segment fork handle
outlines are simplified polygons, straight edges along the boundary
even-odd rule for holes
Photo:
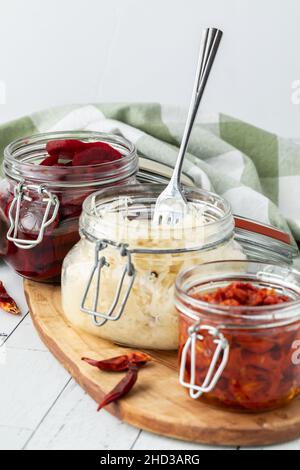
[[[223,34],[221,30],[214,28],[208,28],[203,31],[200,50],[192,96],[181,144],[171,180],[175,186],[180,187],[180,179],[183,162],[190,136],[200,103],[209,75]]]

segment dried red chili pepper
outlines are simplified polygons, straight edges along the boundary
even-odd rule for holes
[[[118,400],[130,392],[137,380],[138,376],[139,367],[135,365],[129,365],[129,369],[127,373],[119,383],[104,397],[102,401],[99,405],[97,411],[100,411],[101,409],[109,404]]]
[[[0,283],[0,308],[9,313],[14,314],[12,315],[17,315],[21,313],[19,308],[14,300],[10,297],[5,288],[1,280]]]
[[[106,371],[124,371],[128,370],[128,358],[126,355],[122,355],[110,359],[99,361],[89,358],[83,357],[82,360],[95,367],[101,370]]]
[[[148,362],[152,360],[151,356],[148,355],[148,354],[140,352],[132,352],[128,354],[128,358],[130,363],[135,365],[140,366],[144,365]]]
[[[106,371],[128,371],[131,365],[135,365],[139,367],[144,365],[151,360],[150,356],[144,353],[138,352],[133,352],[126,355],[122,355],[118,356],[108,359],[99,361],[84,357],[83,356],[82,360],[95,367],[101,370]]]

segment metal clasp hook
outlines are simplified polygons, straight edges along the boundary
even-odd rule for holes
[[[228,361],[229,353],[229,345],[227,340],[221,332],[217,328],[210,326],[197,324],[189,328],[189,336],[182,350],[179,379],[180,384],[189,389],[190,398],[198,399],[203,393],[209,393],[216,385]],[[196,385],[196,371],[197,367],[196,362],[196,344],[197,340],[201,341],[205,338],[198,332],[201,330],[205,330],[214,338],[213,341],[216,346],[212,359],[205,378],[201,385]],[[190,352],[190,381],[189,383],[185,381],[185,373],[187,358],[189,350]],[[221,355],[222,353],[222,358],[220,363],[216,370],[216,365]]]
[[[108,321],[117,321],[121,316],[125,308],[126,304],[128,298],[134,282],[136,273],[131,257],[131,253],[126,244],[121,244],[117,245],[113,242],[109,240],[102,240],[97,242],[95,249],[95,262],[90,274],[83,296],[80,308],[81,311],[93,317],[93,323],[97,326],[103,326]],[[104,256],[100,256],[100,252],[109,245],[114,246],[119,252],[122,257],[127,256],[127,261],[118,284],[115,297],[109,309],[106,313],[101,312],[97,312],[97,308],[100,296],[101,278],[101,272],[104,267],[109,267],[109,264]],[[96,280],[96,284],[95,295],[92,304],[92,308],[87,308],[86,302],[92,283],[95,278]],[[126,275],[129,277],[129,283],[119,307],[118,311],[113,315],[114,312],[119,302],[122,289]]]
[[[27,249],[33,248],[42,242],[45,230],[55,219],[57,215],[59,207],[59,200],[57,196],[53,194],[42,185],[26,185],[21,182],[14,187],[14,197],[9,209],[8,214],[10,223],[10,227],[7,233],[7,239],[15,244],[18,248]],[[32,201],[31,197],[25,194],[24,190],[35,190],[40,195],[42,202],[47,203],[37,238],[33,240],[22,239],[18,238],[18,230],[22,200]],[[52,214],[49,218],[49,216],[52,207],[53,209]],[[14,214],[14,208],[16,208],[15,215]]]

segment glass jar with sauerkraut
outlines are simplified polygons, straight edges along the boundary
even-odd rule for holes
[[[192,188],[184,188],[184,193],[188,203],[188,211],[182,222],[174,226],[166,225],[156,225],[153,220],[153,213],[156,199],[163,189],[162,185],[148,184],[106,189],[94,193],[85,200],[80,221],[81,240],[74,246],[65,259],[62,274],[62,299],[65,315],[74,326],[93,334],[117,343],[135,347],[170,350],[178,348],[178,315],[173,305],[173,297],[175,281],[179,272],[195,264],[218,260],[246,259],[241,247],[234,239],[234,221],[229,204],[221,197],[203,190]]]

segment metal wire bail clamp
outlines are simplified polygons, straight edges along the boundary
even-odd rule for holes
[[[95,250],[95,262],[90,274],[88,280],[83,296],[80,308],[82,312],[92,316],[93,322],[96,326],[103,326],[108,321],[117,321],[122,315],[124,310],[135,279],[136,273],[131,257],[131,253],[127,244],[122,243],[118,245],[109,240],[101,240],[96,243]],[[106,313],[102,312],[97,312],[97,308],[100,296],[101,278],[101,272],[104,267],[109,267],[109,264],[104,256],[99,256],[100,252],[109,245],[115,247],[119,252],[121,257],[127,256],[127,261],[118,284],[115,296],[110,307]],[[86,302],[93,279],[96,278],[96,292],[92,303],[93,307],[87,309]],[[114,312],[119,302],[122,289],[126,275],[129,277],[129,282],[118,310],[114,315]]]
[[[221,376],[228,361],[229,353],[229,345],[227,340],[221,332],[217,328],[207,325],[196,324],[188,329],[189,336],[182,350],[179,379],[181,385],[189,389],[189,393],[192,398],[197,399],[204,393],[212,391]],[[197,340],[201,341],[205,338],[198,331],[205,330],[214,338],[213,341],[216,346],[212,359],[205,378],[201,385],[196,385],[196,344]],[[188,352],[190,349],[190,381],[189,383],[185,381],[185,371]],[[221,356],[222,353],[222,358],[220,363],[216,370],[217,362]]]
[[[58,197],[47,189],[42,185],[26,185],[22,182],[19,182],[14,189],[14,197],[8,211],[10,226],[7,235],[7,239],[15,244],[18,248],[27,249],[33,248],[42,242],[44,234],[46,228],[53,223],[57,215],[60,203]],[[27,190],[31,190],[35,191],[40,195],[42,202],[47,203],[37,238],[34,240],[18,239],[18,229],[20,217],[20,210],[23,199],[32,202],[32,198],[24,193]],[[50,212],[53,206],[53,214],[49,217]],[[15,216],[13,213],[15,206],[16,208]]]

